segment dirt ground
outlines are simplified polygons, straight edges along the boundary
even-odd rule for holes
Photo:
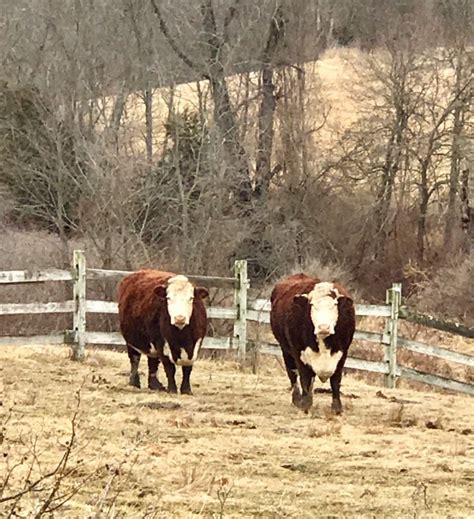
[[[298,517],[474,517],[474,400],[468,396],[402,389],[392,390],[367,383],[348,374],[343,379],[345,414],[339,418],[330,413],[330,394],[316,394],[314,414],[308,417],[291,406],[287,378],[276,360],[269,360],[258,375],[243,372],[231,361],[199,361],[193,373],[194,396],[169,395],[128,387],[128,357],[123,353],[90,350],[84,364],[69,362],[66,347],[5,347],[0,350],[2,416],[0,478],[4,482],[3,497],[12,496],[59,466],[57,472],[17,499],[15,517],[34,517],[51,495],[49,508],[59,508],[45,517],[71,518]],[[0,503],[0,516],[7,517],[13,501]],[[80,399],[71,446],[71,427],[80,388]],[[70,449],[69,458],[61,464],[61,457]],[[146,372],[146,361],[142,359],[142,373]]]

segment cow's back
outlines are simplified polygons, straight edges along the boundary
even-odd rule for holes
[[[291,338],[291,331],[303,332],[310,316],[310,309],[309,304],[304,304],[298,305],[294,303],[294,296],[309,293],[320,280],[317,278],[308,276],[303,273],[298,273],[287,277],[278,282],[275,286],[270,297],[271,303],[270,322],[273,333],[280,344],[287,343]]]

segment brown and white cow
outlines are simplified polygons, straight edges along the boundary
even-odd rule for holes
[[[184,394],[192,394],[190,380],[193,363],[198,353],[207,329],[207,317],[203,299],[209,295],[207,289],[193,286],[186,276],[156,270],[141,270],[125,277],[119,287],[119,314],[120,328],[126,342],[131,365],[130,386],[141,387],[138,371],[140,358],[142,353],[148,356],[148,388],[158,390],[165,390],[158,378],[159,361],[163,363],[168,382],[168,392],[176,394],[177,388],[175,378],[176,366],[181,366],[183,376],[180,391]]]
[[[312,405],[312,390],[315,374],[323,382],[330,380],[332,395],[332,409],[337,415],[343,411],[340,396],[340,385],[344,365],[355,330],[355,312],[352,298],[342,286],[324,281],[301,273],[286,277],[275,285],[271,295],[271,327],[274,335],[281,347],[288,376],[291,383],[293,404],[307,412]],[[299,374],[301,394],[297,384]]]

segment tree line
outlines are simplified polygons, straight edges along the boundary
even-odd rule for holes
[[[69,261],[71,239],[84,239],[105,267],[133,268],[142,263],[166,264],[193,273],[226,273],[235,258],[248,257],[251,277],[263,283],[296,268],[327,268],[343,273],[368,297],[378,298],[393,280],[404,281],[407,291],[420,292],[450,265],[458,272],[472,272],[473,212],[472,207],[473,121],[472,117],[474,8],[469,0],[263,0],[137,1],[41,0],[10,3],[4,0],[1,11],[0,180],[6,226],[46,230],[59,235],[64,263]],[[340,89],[350,93],[351,119],[335,124],[331,105],[315,71],[328,52],[341,52],[352,74],[340,78]],[[184,82],[193,92],[185,107],[179,97]],[[137,129],[132,98],[142,122]]]

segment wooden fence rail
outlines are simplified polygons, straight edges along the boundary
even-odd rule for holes
[[[10,315],[66,313],[73,315],[73,329],[50,335],[39,335],[27,337],[0,337],[0,345],[51,344],[71,344],[74,359],[80,360],[84,357],[86,344],[125,345],[121,333],[97,332],[87,330],[87,314],[118,314],[118,306],[116,302],[86,299],[86,285],[88,280],[120,279],[127,275],[128,271],[87,268],[84,253],[80,251],[74,251],[71,270],[50,269],[43,271],[16,271],[0,272],[0,284],[19,284],[64,281],[73,283],[73,299],[68,301],[40,303],[0,303],[0,315]],[[429,316],[422,316],[401,305],[401,286],[395,283],[387,292],[386,305],[356,304],[356,316],[371,316],[385,318],[385,328],[382,333],[357,329],[353,339],[379,344],[384,348],[383,362],[351,357],[347,359],[345,367],[384,375],[386,387],[396,387],[397,379],[404,378],[459,392],[474,394],[474,385],[464,382],[424,372],[399,364],[399,353],[401,349],[458,364],[468,368],[474,367],[474,356],[404,338],[399,336],[398,323],[401,318],[467,337],[474,337],[474,330],[456,323],[446,323]],[[188,276],[194,283],[211,288],[227,288],[233,290],[234,302],[232,307],[209,307],[207,311],[210,319],[226,319],[234,322],[232,337],[206,337],[202,348],[235,351],[242,363],[250,350],[259,355],[281,355],[279,345],[248,340],[248,323],[253,322],[259,325],[268,325],[270,321],[270,301],[263,299],[249,299],[248,290],[250,285],[247,273],[247,261],[239,260],[234,263],[234,277]]]

